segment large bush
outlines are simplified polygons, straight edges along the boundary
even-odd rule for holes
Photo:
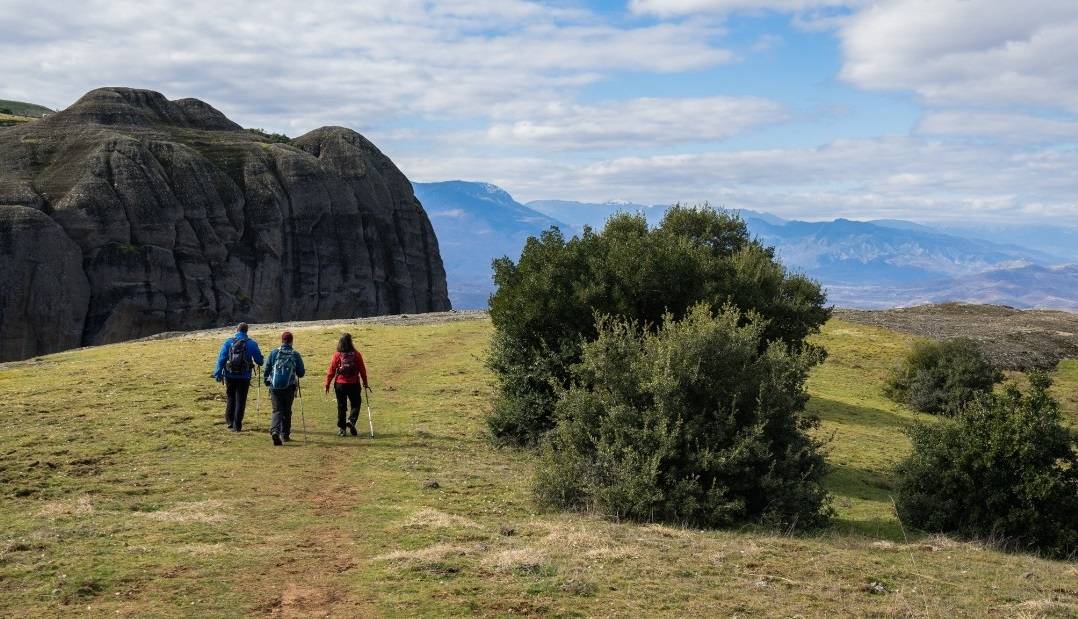
[[[911,431],[914,452],[897,467],[897,510],[902,522],[924,530],[992,540],[1023,549],[1037,550],[1055,557],[1073,556],[1078,550],[1078,442],[1060,422],[1058,406],[1048,393],[1050,379],[1044,374],[1032,374],[1030,390],[1025,395],[1012,385],[1002,394],[981,394],[953,419],[942,419],[939,423],[915,426]]]
[[[825,467],[819,444],[806,433],[816,422],[802,413],[808,397],[803,386],[809,369],[819,361],[819,351],[794,349],[777,339],[762,347],[767,321],[746,317],[730,306],[714,317],[706,305],[698,305],[680,322],[668,315],[658,331],[643,330],[639,323],[607,317],[599,320],[597,339],[583,346],[581,362],[572,368],[572,383],[556,404],[557,425],[543,445],[535,487],[541,504],[551,507],[592,510],[615,517],[717,526],[748,522],[807,527],[823,523],[831,512],[821,482]]]
[[[496,330],[490,362],[499,379],[499,393],[488,422],[493,435],[501,441],[518,444],[534,443],[554,425],[555,390],[568,385],[570,365],[579,361],[582,345],[596,336],[595,314],[620,316],[648,326],[658,324],[667,311],[680,318],[695,303],[705,302],[714,312],[729,304],[763,317],[761,347],[773,339],[801,348],[804,338],[818,329],[831,315],[819,285],[802,276],[790,274],[775,260],[773,250],[752,240],[742,219],[716,209],[673,207],[659,226],[650,230],[643,216],[624,214],[613,216],[600,233],[586,228],[582,236],[566,239],[556,228],[529,239],[517,263],[505,257],[494,262],[494,277],[497,289],[490,302],[492,320]]]
[[[941,342],[931,341],[917,342],[901,365],[894,370],[885,387],[885,393],[891,398],[916,410],[933,413],[955,414],[978,394],[992,391],[994,385],[1002,380],[1002,374],[984,355],[977,343],[966,337]]]

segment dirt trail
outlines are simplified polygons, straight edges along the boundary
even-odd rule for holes
[[[286,618],[315,617],[324,618],[347,617],[372,617],[377,615],[370,601],[362,598],[349,589],[345,574],[360,565],[366,558],[360,555],[353,541],[354,518],[348,514],[363,500],[364,494],[356,485],[342,478],[353,460],[352,449],[324,449],[318,442],[292,443],[289,449],[318,450],[313,467],[309,464],[288,480],[290,485],[298,490],[294,500],[298,509],[308,509],[318,516],[288,540],[280,559],[263,572],[257,580],[264,589],[263,598],[269,600],[258,607],[264,616]]]

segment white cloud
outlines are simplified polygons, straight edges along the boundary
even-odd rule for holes
[[[315,0],[300,3],[266,0],[253,9],[249,3],[214,0],[191,0],[180,8],[166,0],[126,1],[93,0],[76,4],[7,0],[0,12],[0,54],[17,62],[6,62],[2,95],[62,107],[89,89],[107,84],[157,88],[170,97],[198,96],[211,102],[243,124],[290,132],[330,123],[364,128],[409,115],[477,116],[491,109],[528,102],[566,100],[579,88],[615,71],[672,72],[705,68],[732,60],[733,54],[712,44],[713,28],[687,23],[617,27],[590,13],[517,0],[428,1],[424,0],[373,0],[356,3]]]
[[[399,162],[407,174],[426,180],[465,177],[468,170],[484,169],[486,179],[511,189],[516,199],[572,198],[599,202],[615,195],[643,204],[706,200],[729,207],[762,210],[785,216],[811,219],[896,217],[932,220],[995,220],[1049,218],[1078,224],[1078,152],[1055,149],[1011,150],[980,144],[969,144],[901,137],[837,141],[819,148],[754,150],[610,158],[583,164],[543,158],[404,158]]]
[[[987,137],[1009,142],[1051,143],[1078,142],[1078,122],[1045,118],[1019,113],[985,112],[962,110],[930,111],[920,121],[916,130],[920,134],[940,136],[962,136]]]
[[[598,105],[553,104],[536,111],[533,117],[506,124],[496,124],[487,131],[486,136],[491,142],[512,145],[535,145],[562,150],[601,149],[723,140],[753,127],[784,121],[787,116],[781,105],[769,100],[755,97],[720,97],[697,98],[641,98]]]
[[[724,14],[738,11],[771,10],[785,12],[796,12],[819,8],[851,6],[862,4],[866,0],[631,0],[629,4],[631,13],[665,16],[675,16],[699,13],[713,13]]]
[[[861,88],[915,91],[931,105],[958,104],[981,106],[1027,104],[1078,112],[1078,65],[1075,61],[1075,43],[1078,39],[1078,3],[1073,0],[1038,0],[1034,2],[1002,2],[998,0],[882,0],[846,19],[839,31],[845,58],[841,78]]]

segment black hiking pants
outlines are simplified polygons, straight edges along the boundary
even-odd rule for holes
[[[342,429],[346,427],[346,408],[350,402],[351,408],[347,421],[354,426],[359,416],[360,411],[362,387],[359,383],[352,384],[336,383],[334,387],[337,403],[337,409],[338,417],[337,426]]]
[[[272,416],[270,430],[271,435],[276,434],[282,436],[289,436],[292,424],[293,405],[296,395],[297,389],[295,385],[282,389],[269,389],[272,403]]]
[[[226,402],[225,417],[226,423],[230,429],[240,430],[242,425],[250,383],[250,380],[238,379],[230,379],[226,378]]]

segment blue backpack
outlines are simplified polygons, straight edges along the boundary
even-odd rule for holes
[[[281,348],[277,350],[273,365],[270,369],[269,380],[271,389],[285,389],[296,383],[296,354],[294,350],[286,349]]]

